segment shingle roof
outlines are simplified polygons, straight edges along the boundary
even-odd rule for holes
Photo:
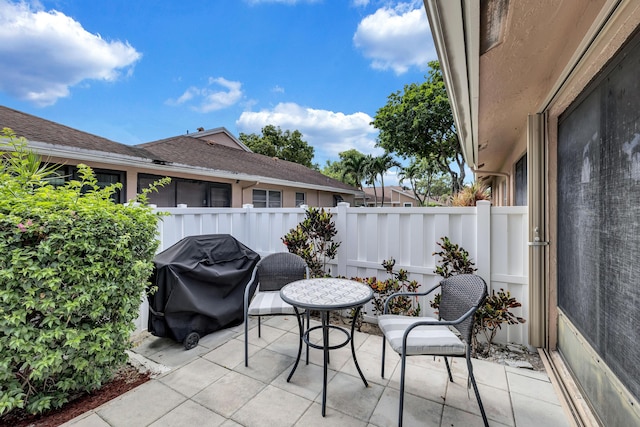
[[[64,125],[2,106],[0,106],[0,128],[8,127],[12,129],[17,136],[24,137],[30,141],[39,142],[83,149],[92,150],[144,158],[152,158],[150,154],[138,147],[123,144],[109,140],[105,138],[77,130]]]
[[[234,173],[244,174],[313,185],[342,189],[352,193],[358,189],[339,181],[328,177],[316,171],[295,163],[263,155],[245,151],[198,139],[194,137],[183,135],[138,145],[163,160],[175,163]]]
[[[29,141],[127,156],[201,168],[210,170],[292,182],[293,186],[302,184],[332,188],[354,194],[357,189],[299,164],[233,148],[184,135],[133,146],[120,143],[101,137],[74,129],[64,125],[12,109],[4,106],[0,106],[0,128],[9,127],[19,136],[25,137]]]

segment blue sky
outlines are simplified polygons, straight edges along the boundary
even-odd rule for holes
[[[382,154],[375,146],[377,131],[369,125],[378,109],[385,105],[389,94],[402,89],[405,84],[424,81],[428,62],[437,58],[422,1],[328,0],[111,0],[107,1],[63,0],[18,1],[0,0],[0,104],[126,144],[138,144],[196,131],[199,126],[208,129],[224,127],[237,136],[241,133],[258,133],[268,123],[288,130],[298,129],[315,150],[315,162],[324,167],[326,160],[338,160],[338,152],[353,148],[365,153]]]

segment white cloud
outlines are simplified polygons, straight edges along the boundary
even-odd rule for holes
[[[369,2],[369,0],[352,0],[353,5],[356,7],[364,7],[368,6]]]
[[[141,58],[141,54],[126,42],[103,40],[100,35],[87,32],[80,23],[58,11],[53,10],[48,12],[35,8],[26,2],[15,3],[5,0],[0,0],[0,81],[0,90],[18,99],[29,101],[41,106],[52,105],[60,98],[69,96],[69,88],[87,80],[115,81],[122,73],[129,74],[134,64]]]
[[[416,67],[422,70],[428,69],[428,62],[437,58],[434,47],[424,7],[420,1],[410,3],[400,3],[393,8],[387,7],[378,9],[375,13],[364,18],[359,24],[353,37],[353,41],[356,47],[362,50],[364,56],[371,59],[371,66],[375,69],[386,70],[391,69],[398,75],[405,73],[412,67]]]
[[[224,109],[234,105],[241,100],[243,93],[241,89],[241,82],[231,81],[221,77],[210,77],[208,80],[208,86],[201,88],[193,86],[188,88],[181,96],[176,99],[170,99],[166,101],[167,104],[175,106],[185,104],[191,104],[190,107],[194,110],[203,113]]]
[[[366,154],[380,155],[384,150],[375,147],[376,138],[378,131],[370,123],[374,119],[366,113],[358,112],[352,114],[307,108],[294,103],[280,103],[272,109],[267,109],[256,112],[244,111],[236,122],[239,132],[260,134],[263,127],[267,125],[279,126],[283,130],[299,130],[303,135],[303,139],[315,148],[314,160],[323,168],[326,160],[339,161],[338,153],[354,148]]]

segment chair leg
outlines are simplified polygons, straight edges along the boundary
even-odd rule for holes
[[[261,337],[261,316],[258,316],[258,337]]]
[[[469,357],[467,357],[467,364],[468,370],[470,377],[481,413],[485,427],[489,427],[488,421],[486,415],[481,399],[477,385],[475,379],[473,372],[473,368]]]
[[[403,421],[403,413],[404,399],[405,379],[406,361],[406,357],[404,353],[401,356],[401,372],[400,387],[399,394],[400,392],[399,404],[398,427],[402,427]]]
[[[310,310],[306,310],[305,315],[306,315],[306,319],[307,325],[305,330],[304,325],[304,320],[303,323],[303,330],[302,332],[309,329],[310,327]],[[309,363],[309,345],[310,344],[306,343],[306,365],[310,364]]]
[[[385,364],[385,358],[386,342],[386,338],[384,335],[382,338],[382,358],[381,373],[381,377],[384,378]]]
[[[244,327],[245,337],[244,347],[245,355],[245,367],[248,367],[248,320],[249,320],[247,315],[245,315]]]
[[[454,382],[453,381],[452,375],[450,367],[448,360],[448,359],[445,355],[444,359],[445,363],[447,369],[450,382]]]

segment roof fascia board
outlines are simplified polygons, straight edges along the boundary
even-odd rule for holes
[[[103,151],[91,150],[68,146],[64,146],[37,141],[29,140],[28,147],[36,151],[37,155],[49,157],[59,157],[82,161],[105,162],[126,166],[138,166],[142,165],[147,166],[153,164],[153,160],[148,158],[139,157],[107,152]]]
[[[459,1],[443,0],[424,0],[425,7],[442,71],[465,161],[473,169],[477,168],[478,152],[478,105],[479,83],[479,40],[480,8],[478,0],[463,0]]]

